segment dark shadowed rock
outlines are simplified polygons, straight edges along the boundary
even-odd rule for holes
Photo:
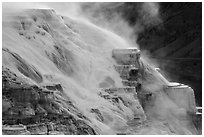
[[[78,111],[71,101],[63,100],[55,100],[55,93],[57,92],[64,97],[67,97],[63,93],[63,87],[59,84],[50,84],[39,87],[36,85],[31,85],[27,84],[22,81],[20,81],[18,77],[8,69],[4,68],[2,81],[3,83],[2,91],[3,89],[3,125],[7,124],[12,126],[3,129],[3,134],[10,134],[14,135],[23,134],[44,135],[51,134],[79,135],[90,134],[96,134],[93,128],[86,123],[87,119],[83,114]],[[67,110],[64,110],[59,104],[60,101],[67,103]],[[22,128],[12,128],[19,124],[27,125]],[[69,113],[75,113],[75,116],[73,116]]]

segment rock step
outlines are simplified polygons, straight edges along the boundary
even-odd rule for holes
[[[102,88],[101,90],[106,92],[110,94],[115,93],[115,92],[118,93],[125,93],[123,92],[128,93],[136,93],[136,91],[135,87],[119,87],[115,88]]]
[[[42,85],[42,87],[48,89],[49,90],[56,91],[57,90],[62,92],[63,90],[62,86],[60,85],[62,84],[56,83],[58,84],[54,83],[50,83]]]
[[[121,74],[122,73],[128,73],[132,66],[133,68],[133,65],[114,65],[115,70],[119,73]]]
[[[30,133],[26,128],[26,126],[20,125],[9,125],[11,126],[7,125],[3,125],[2,128],[2,134],[5,135],[30,135]]]
[[[136,81],[122,80],[123,85],[126,86],[133,87],[137,87],[138,86],[138,82]]]
[[[129,75],[129,72],[134,69],[138,69],[139,68],[134,65],[114,65],[115,69],[121,76],[125,76]]]
[[[48,133],[48,129],[47,124],[41,123],[39,124],[27,125],[27,129],[31,134],[32,135],[46,135]]]
[[[26,123],[23,123],[23,125],[18,123],[12,124],[12,126],[3,125],[4,127],[3,133],[6,134],[11,134],[16,135],[24,133],[25,131],[32,135],[38,135],[57,134],[75,135],[82,134],[96,134],[96,133],[86,122],[84,118],[80,117],[80,119],[76,118],[72,115],[68,114],[69,115],[62,114],[58,114],[50,113],[50,114],[42,116],[39,116],[37,119],[37,116],[29,117],[33,121],[29,121],[25,117]],[[14,119],[18,119],[19,120],[17,116],[16,115]],[[13,129],[15,129],[15,132],[12,132]]]
[[[128,80],[129,78],[129,76],[127,75],[123,76],[121,76],[119,77],[123,80]]]
[[[32,88],[31,86],[29,87],[10,87],[12,88],[7,87],[5,91],[5,89],[2,90],[4,90],[3,95],[7,96],[8,94],[11,97],[15,98],[16,101],[25,103],[26,102],[35,102],[41,100],[46,101],[55,99],[54,98],[54,91],[52,91],[44,89],[36,88],[37,87],[33,88]]]
[[[114,105],[118,107],[120,110],[124,112],[127,108],[128,109],[132,110],[133,114],[131,118],[130,116],[128,119],[128,121],[136,120],[138,122],[142,122],[146,120],[146,116],[144,111],[138,99],[135,87],[122,87],[120,88],[106,88],[102,89],[100,93],[99,94],[100,96],[109,101]]]
[[[120,74],[120,77],[124,80],[137,81],[138,77],[138,73],[139,69],[136,67],[134,66],[136,65],[116,65],[114,66],[116,71]]]
[[[197,111],[197,112],[202,114],[202,107],[196,107]]]
[[[139,51],[137,48],[133,48],[131,49],[113,49],[112,52],[112,57],[116,60],[117,64],[126,65],[135,64],[139,59],[141,55],[140,49]]]
[[[165,87],[165,89],[164,89],[166,93],[179,107],[184,108],[189,112],[194,113],[194,115],[197,111],[195,103],[195,97],[194,92],[192,88],[186,85],[182,84],[178,84],[174,86],[173,86],[174,84],[170,85],[172,86]]]
[[[119,49],[113,49],[112,52],[113,55],[118,54],[139,54],[142,52],[140,50],[134,47],[135,48],[131,48]]]
[[[5,75],[2,80],[3,80],[3,84],[2,89],[3,93],[1,93],[5,96],[9,96],[13,98],[18,102],[23,102],[23,103],[27,102],[31,102],[31,103],[39,101],[41,101],[45,102],[49,100],[54,100],[55,98],[55,92],[62,92],[63,90],[62,85],[58,83],[56,84],[54,83],[43,85],[40,87],[39,87],[36,85],[30,85],[23,83],[17,82],[18,77],[12,77],[13,79],[10,79],[9,75],[8,74],[7,76],[5,71]],[[13,78],[14,79],[16,80],[14,82]]]

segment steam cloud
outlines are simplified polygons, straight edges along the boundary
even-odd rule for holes
[[[162,21],[159,15],[159,4],[157,3],[147,3],[149,2],[141,3],[136,3],[138,8],[135,14],[139,15],[134,17],[138,19],[134,25],[130,25],[130,23],[123,17],[121,12],[120,9],[116,11],[115,8],[119,7],[125,4],[126,3],[115,3],[111,2],[105,3],[76,3],[70,2],[62,3],[64,2],[59,3],[53,2],[47,3],[41,2],[43,3],[37,3],[33,2],[27,3],[23,3],[17,2],[19,3],[3,3],[3,11],[8,11],[24,9],[54,9],[58,14],[75,18],[82,18],[87,20],[87,19],[93,23],[103,28],[110,30],[115,33],[127,40],[130,45],[139,48],[139,47],[136,42],[138,34],[142,32],[145,28],[151,26],[156,25]],[[8,10],[4,10],[5,9],[10,9]]]
[[[122,16],[122,12],[120,9],[125,3],[84,3],[80,5],[83,16],[85,16],[94,23],[109,30],[111,30],[115,33],[126,39],[126,40],[130,42],[130,44],[139,47],[136,43],[138,34],[140,33],[147,27],[153,26],[158,24],[162,22],[162,19],[160,18],[159,11],[159,3],[150,3],[146,2],[148,3],[133,3],[137,5],[135,5],[135,9],[137,8],[135,15],[136,24],[130,25],[130,22],[126,19],[125,19],[123,14]],[[118,6],[119,8],[118,10],[117,8]]]
[[[139,3],[137,13],[139,16],[134,25],[130,25],[124,18],[120,12],[112,12],[111,14],[106,10],[110,10],[118,6],[120,6],[125,3],[3,3],[3,11],[9,11],[13,10],[24,9],[29,9],[50,8],[55,10],[58,14],[66,16],[70,16],[74,18],[82,18],[87,19],[96,24],[104,28],[111,30],[119,35],[129,41],[132,45],[137,46],[136,43],[137,35],[145,29],[145,27],[156,25],[162,22],[159,13],[159,3]],[[151,111],[150,114],[158,115],[158,112],[164,117],[170,121],[177,121],[177,117],[173,117],[169,112],[171,110],[175,110],[178,112],[184,112],[178,110],[177,106],[170,100],[169,100],[167,96],[162,94],[161,96],[159,93],[153,105],[155,106],[152,110],[151,106],[148,110]],[[154,87],[150,87],[152,91],[161,91],[158,88],[158,84]],[[10,10],[5,10],[5,8],[9,9]],[[166,103],[160,103],[164,101]],[[162,110],[164,112],[160,112]]]

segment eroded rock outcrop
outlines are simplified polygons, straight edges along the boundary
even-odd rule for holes
[[[181,84],[177,83],[178,84],[168,82],[159,72],[157,68],[153,68],[149,66],[139,59],[140,53],[136,48],[135,50],[129,49],[118,49],[113,51],[113,57],[119,65],[114,66],[117,72],[118,72],[123,80],[122,82],[124,86],[132,86],[136,88],[137,96],[142,107],[146,113],[150,113],[148,111],[151,110],[150,114],[151,113],[154,113],[160,116],[159,112],[155,112],[150,109],[155,106],[162,108],[161,116],[166,111],[170,111],[168,112],[179,110],[173,115],[181,121],[185,123],[191,123],[199,120],[199,113],[198,115],[195,103],[195,98],[193,89],[186,85]],[[163,100],[160,98],[165,98],[166,94],[176,105],[172,105],[170,102],[166,104],[167,108],[157,103]],[[194,130],[194,126],[190,127],[188,124],[183,124],[192,132],[198,132]],[[173,129],[180,134],[184,134],[186,131],[179,130]],[[198,131],[200,128],[199,124],[195,124]],[[112,93],[111,90],[108,92]],[[137,69],[132,68],[136,67]]]
[[[131,109],[133,113],[133,117],[129,118],[128,121],[134,120],[134,119],[138,121],[138,122],[142,122],[146,120],[146,116],[141,105],[140,104],[139,100],[138,100],[136,91],[135,87],[125,87],[121,88],[112,88],[102,89],[102,91],[98,94],[102,97],[108,100],[119,108],[120,110],[125,111],[125,108],[129,108]]]
[[[14,135],[31,134],[37,135],[50,134],[96,134],[93,128],[87,124],[87,118],[80,113],[74,105],[70,102],[67,106],[67,111],[58,104],[59,100],[55,100],[55,94],[63,94],[63,87],[59,84],[48,84],[43,86],[31,85],[27,84],[22,81],[13,73],[7,68],[3,68],[2,76],[3,104],[3,125],[5,125],[3,129],[3,134],[10,134]],[[19,124],[24,124],[20,127]],[[74,112],[76,115],[72,116]]]
[[[2,128],[2,134],[5,135],[30,135],[30,133],[26,128],[25,126],[21,125],[11,125],[13,126],[4,125]]]

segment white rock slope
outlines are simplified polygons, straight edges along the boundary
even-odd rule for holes
[[[100,28],[85,20],[79,19],[78,20],[63,16],[57,15],[54,10],[35,9],[8,13],[3,13],[3,27],[2,64],[4,67],[8,68],[19,77],[23,79],[26,83],[33,84],[40,86],[48,83],[61,83],[63,90],[80,112],[84,115],[91,121],[91,125],[98,134],[114,134],[118,133],[141,134],[191,134],[189,127],[189,123],[181,122],[178,117],[182,116],[186,116],[186,112],[182,110],[170,99],[166,95],[162,89],[163,85],[167,85],[166,80],[158,73],[143,62],[143,71],[145,72],[140,80],[143,85],[143,92],[153,92],[156,98],[146,108],[146,112],[149,120],[147,123],[150,127],[144,125],[139,128],[133,121],[129,121],[134,118],[135,110],[135,102],[138,106],[139,101],[134,101],[130,105],[130,107],[125,106],[122,102],[115,104],[100,96],[100,88],[107,88],[122,87],[122,80],[119,75],[115,70],[114,66],[116,63],[112,56],[112,49],[119,48],[128,48],[130,45],[120,37],[115,34],[104,29]],[[128,94],[126,100],[135,99]],[[123,92],[120,96],[126,96]],[[144,113],[141,109],[140,115]]]

